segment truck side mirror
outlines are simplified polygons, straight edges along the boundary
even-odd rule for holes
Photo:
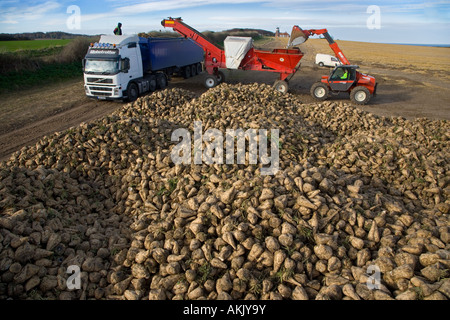
[[[82,59],[82,67],[83,73],[85,69],[86,59]]]

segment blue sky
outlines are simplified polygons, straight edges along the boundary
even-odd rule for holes
[[[435,0],[425,1],[406,0],[392,1],[304,0],[293,1],[287,0],[156,0],[152,1],[134,0],[82,0],[78,1],[68,0],[0,0],[0,33],[14,33],[44,31],[62,31],[86,34],[110,34],[118,21],[122,22],[124,34],[163,29],[159,23],[165,16],[182,17],[186,23],[201,31],[208,30],[219,31],[236,27],[247,28],[259,28],[274,31],[277,26],[283,31],[290,32],[294,24],[306,29],[313,28],[327,28],[336,39],[359,41],[393,43],[438,44],[450,44],[450,1]],[[80,10],[80,20],[75,20],[77,11],[67,10],[75,5]],[[371,6],[378,6],[380,14],[378,20],[375,11],[367,10]],[[370,25],[379,22],[379,28],[368,28],[368,20]]]

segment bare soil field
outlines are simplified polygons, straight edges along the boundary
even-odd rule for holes
[[[337,41],[351,63],[360,65],[362,71],[375,76],[379,84],[377,96],[366,106],[360,107],[364,110],[382,116],[400,116],[408,118],[426,117],[432,119],[450,119],[450,49],[394,45],[385,45],[345,41]],[[79,79],[42,87],[0,96],[0,160],[5,160],[14,152],[25,146],[33,144],[41,138],[56,131],[61,131],[113,112],[125,104],[120,102],[95,101],[87,98],[84,93],[83,80]],[[328,68],[319,68],[313,64],[316,53],[333,53],[324,39],[311,39],[300,46],[305,55],[302,61],[302,67],[290,82],[290,92],[301,97],[304,103],[314,102],[309,93],[311,85],[329,72]],[[247,72],[236,70],[225,70],[226,81],[230,83],[251,83],[255,82],[271,84],[277,79],[277,74],[266,72]],[[183,88],[201,95],[205,90],[202,75],[189,79],[173,78],[169,88]],[[266,49],[286,46],[286,39],[264,40],[259,46]],[[331,100],[349,102],[347,94],[329,98]]]

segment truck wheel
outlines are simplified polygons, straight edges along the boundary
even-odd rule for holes
[[[218,71],[217,76],[217,80],[218,84],[220,84],[224,82],[225,82],[225,76],[223,72],[222,71]]]
[[[323,101],[327,99],[328,98],[329,90],[328,86],[321,82],[316,82],[311,88],[310,92],[312,96],[313,97],[318,100]]]
[[[192,77],[196,76],[197,74],[197,66],[194,64],[190,66],[191,70],[191,73]]]
[[[368,103],[371,97],[370,92],[367,88],[362,86],[358,86],[353,89],[350,94],[350,97],[353,102],[359,105],[364,105]]]
[[[149,81],[149,90],[150,92],[154,92],[157,88],[157,81],[155,77],[152,77]]]
[[[214,75],[207,75],[204,81],[205,87],[209,89],[214,87],[218,85],[217,77]]]
[[[201,63],[197,63],[196,65],[197,69],[197,74],[201,74],[203,72],[203,68]]]
[[[184,67],[183,77],[186,79],[190,78],[191,76],[191,67],[189,66],[185,66],[187,67]]]
[[[287,82],[282,80],[277,80],[274,84],[274,89],[283,94],[286,94],[288,92],[289,88],[289,86]]]
[[[164,89],[166,88],[168,84],[167,79],[165,75],[161,73],[160,72],[157,76],[157,85],[159,89]]]
[[[320,62],[319,65],[320,67],[324,67],[324,63],[322,62]]]
[[[131,102],[135,101],[138,97],[139,95],[139,91],[137,85],[134,83],[130,83],[127,89],[128,101]]]

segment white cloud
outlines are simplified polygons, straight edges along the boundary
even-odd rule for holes
[[[17,24],[18,22],[19,21],[9,20],[2,20],[4,21],[0,21],[0,23],[9,24]]]
[[[53,1],[47,1],[47,2],[33,6],[28,6],[18,7],[13,11],[15,15],[20,16],[41,16],[45,14],[61,7],[61,4],[58,3]]]
[[[225,4],[229,5],[244,4],[262,2],[268,2],[270,1],[258,0],[194,0],[168,0],[164,1],[148,1],[141,3],[134,4],[117,7],[112,13],[129,14],[142,13],[158,11],[163,11],[177,9],[193,8],[195,7],[213,5],[221,5]]]
[[[61,4],[58,3],[53,1],[47,1],[45,3],[30,7],[27,8],[27,11],[36,14],[44,14],[48,12],[56,9],[61,7]]]
[[[82,21],[91,21],[99,19],[110,18],[122,19],[126,17],[139,15],[145,13],[159,12],[163,11],[184,9],[212,5],[222,5],[226,4],[230,5],[266,2],[269,1],[253,0],[181,0],[167,0],[165,1],[154,1],[138,2],[132,1],[132,4],[119,6],[109,12],[90,14],[86,14],[82,15]]]
[[[32,6],[26,6],[10,7],[3,9],[0,13],[0,19],[2,23],[12,24],[16,24],[20,22],[29,21],[33,21],[43,19],[45,15],[58,9],[61,7],[61,4],[53,1],[47,1],[47,2],[39,4]]]

